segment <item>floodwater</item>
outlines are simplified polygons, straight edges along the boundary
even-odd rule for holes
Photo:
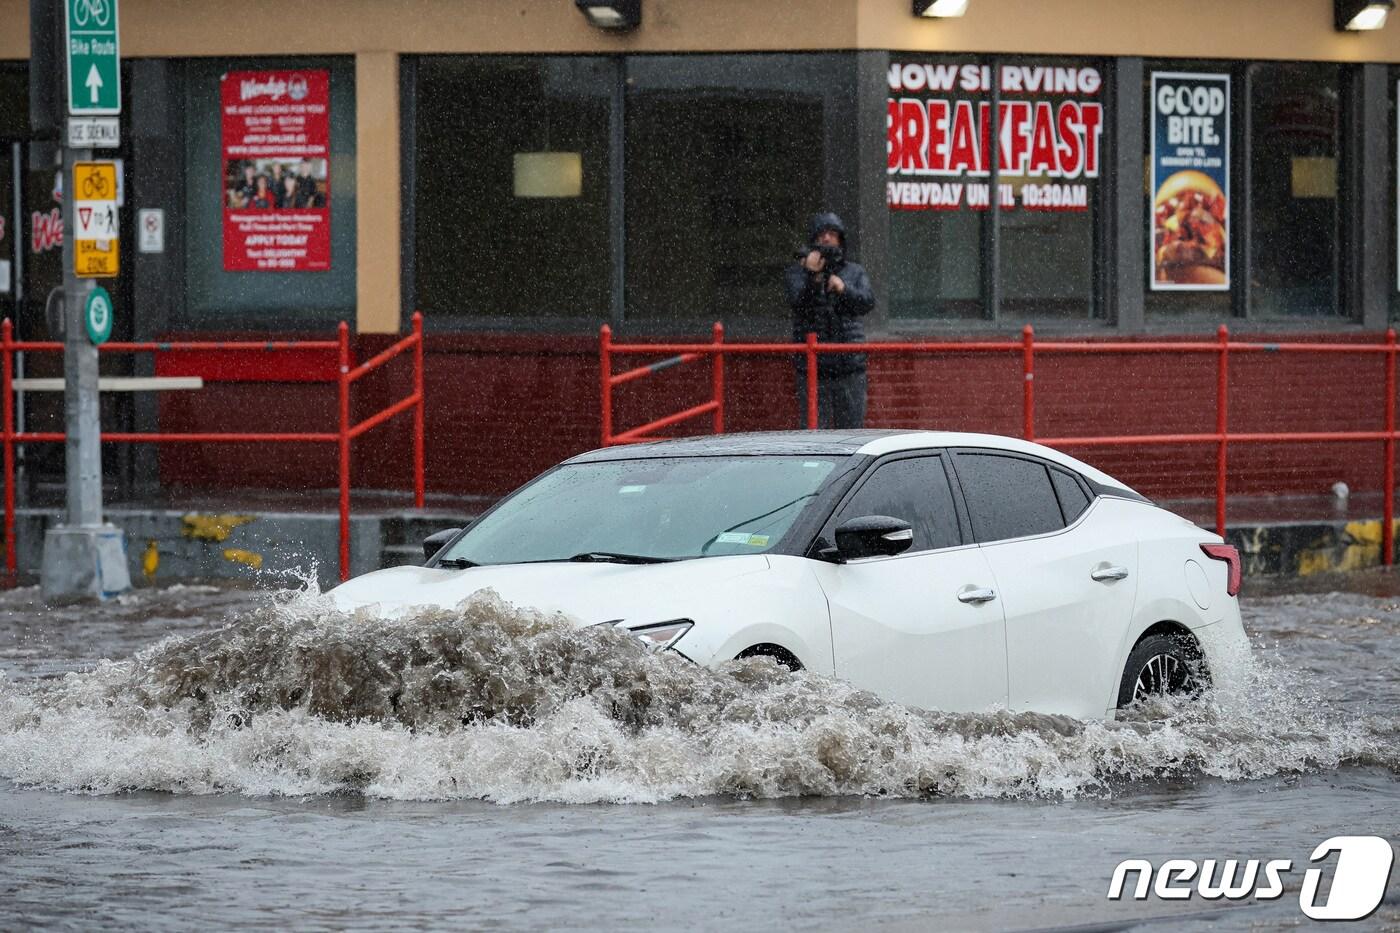
[[[1297,897],[1313,848],[1333,835],[1377,835],[1400,841],[1400,580],[1378,573],[1347,582],[1357,592],[1247,594],[1244,617],[1255,647],[1202,702],[1160,705],[1111,724],[1029,714],[943,715],[898,707],[824,677],[788,673],[759,658],[711,671],[643,651],[622,633],[572,628],[489,600],[398,621],[343,617],[316,593],[185,586],[139,591],[100,607],[43,610],[36,589],[0,593],[0,929],[56,928],[543,929],[1037,929],[1099,923],[1093,929],[1263,930],[1306,925]],[[1292,859],[1283,897],[1268,901],[1106,899],[1114,866],[1129,858]],[[1392,870],[1386,901],[1360,928],[1400,929],[1400,869]]]

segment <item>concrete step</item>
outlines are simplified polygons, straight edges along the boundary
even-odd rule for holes
[[[269,586],[295,585],[313,571],[326,589],[339,581],[339,515],[336,511],[292,512],[233,509],[213,511],[119,506],[106,509],[106,519],[125,531],[128,565],[132,579],[150,583],[189,579],[244,578]],[[350,572],[353,577],[386,566],[422,563],[422,539],[435,531],[465,525],[469,516],[450,510],[396,512],[353,512],[350,524]],[[21,508],[16,515],[18,571],[25,578],[39,573],[46,529],[60,521],[62,512],[56,508]]]
[[[462,527],[475,517],[475,513],[465,513],[458,511],[426,511],[421,513],[386,515],[380,519],[384,545],[413,545],[421,556],[421,541],[433,533],[446,529]]]
[[[420,566],[425,562],[421,545],[399,544],[384,545],[381,551],[380,564],[382,568],[401,566]]]

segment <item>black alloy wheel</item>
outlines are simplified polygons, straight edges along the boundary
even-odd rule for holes
[[[1120,685],[1118,707],[1123,708],[1154,696],[1175,695],[1192,695],[1199,692],[1202,685],[1196,673],[1200,663],[1199,651],[1188,641],[1178,636],[1163,634],[1154,634],[1140,641],[1129,655]]]

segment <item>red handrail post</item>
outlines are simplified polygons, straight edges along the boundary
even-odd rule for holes
[[[424,506],[425,414],[426,409],[423,326],[421,313],[414,313],[413,332],[358,367],[352,368],[348,323],[339,322],[336,340],[278,341],[186,341],[103,344],[103,351],[148,352],[232,350],[291,350],[338,351],[338,370],[334,377],[316,376],[317,383],[336,382],[338,393],[338,423],[336,431],[304,432],[189,432],[170,434],[155,432],[102,432],[102,442],[209,443],[336,443],[338,450],[339,508],[339,579],[348,579],[350,568],[350,533],[351,445],[357,436],[409,410],[414,410],[415,502],[420,509]],[[0,321],[0,399],[3,403],[3,421],[0,425],[0,445],[4,453],[5,517],[3,534],[10,577],[16,568],[14,449],[20,443],[63,443],[64,435],[58,431],[18,432],[14,428],[13,355],[24,351],[62,353],[63,345],[57,342],[15,340],[11,321]],[[351,422],[350,392],[353,382],[409,350],[414,352],[414,391],[356,425]]]
[[[809,331],[806,336],[806,379],[807,401],[807,429],[816,431],[819,422],[818,403],[817,333]]]
[[[601,410],[601,446],[609,446],[612,442],[612,423],[613,417],[612,404],[611,355],[612,333],[609,325],[603,324],[600,328],[599,348],[600,360]]]
[[[713,430],[715,434],[724,434],[724,328],[722,322],[716,321],[713,326],[713,342],[715,347],[713,363],[713,395],[716,407],[713,416]]]
[[[1228,326],[1221,324],[1218,330],[1217,405],[1216,421],[1217,447],[1216,533],[1224,538],[1226,527],[1226,476],[1228,461],[1228,387],[1229,337]]]
[[[1386,332],[1385,407],[1385,432],[1383,494],[1382,563],[1386,566],[1392,565],[1394,560],[1394,496],[1395,472],[1396,418],[1396,332],[1393,327]]]
[[[350,370],[349,331],[347,323],[343,321],[338,325],[338,400],[339,422],[338,438],[339,468],[339,577],[342,582],[349,579],[350,561],[350,410],[349,397],[350,387],[349,374]]]
[[[0,389],[3,393],[3,452],[5,489],[4,496],[4,533],[6,586],[13,586],[17,567],[15,531],[15,495],[13,383],[12,334],[12,322],[7,317],[0,325],[0,353],[3,357],[3,378],[0,382]]]
[[[1034,331],[1032,325],[1026,325],[1023,329],[1023,373],[1024,377],[1023,402],[1023,437],[1028,441],[1034,439]]]
[[[414,461],[415,507],[421,509],[425,507],[425,386],[423,317],[421,312],[415,312],[412,319],[415,342],[414,355],[414,390],[417,400],[414,410]]]

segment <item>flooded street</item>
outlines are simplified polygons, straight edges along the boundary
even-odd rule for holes
[[[758,658],[713,673],[642,649],[613,630],[581,631],[488,601],[393,622],[345,618],[315,595],[189,586],[136,592],[99,608],[41,610],[35,588],[0,595],[0,929],[121,927],[478,928],[729,928],[1030,929],[1172,916],[1172,929],[1255,930],[1306,924],[1297,895],[1313,847],[1333,835],[1400,835],[1400,584],[1379,572],[1345,581],[1350,593],[1245,591],[1244,618],[1256,650],[1201,703],[1162,706],[1107,724],[1030,714],[940,715],[902,708],[813,674],[791,675]],[[1114,866],[1128,858],[1292,859],[1283,898],[1261,903],[1105,899]],[[1400,929],[1400,878],[1393,871],[1387,900],[1362,928]]]

